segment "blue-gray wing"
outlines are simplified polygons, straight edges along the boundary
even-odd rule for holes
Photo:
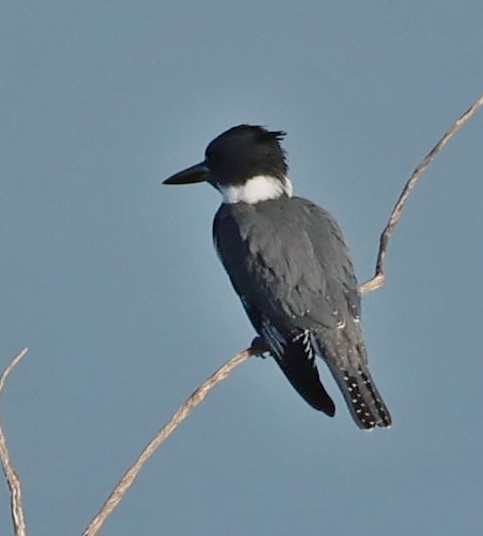
[[[340,230],[334,220],[326,211],[306,200],[299,198],[293,198],[284,203],[279,200],[250,205],[244,204],[222,205],[216,216],[213,229],[214,241],[220,258],[238,294],[279,330],[284,332],[301,329],[337,328],[349,318],[356,321],[360,315],[360,299],[353,267]]]

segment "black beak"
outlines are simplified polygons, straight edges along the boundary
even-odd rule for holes
[[[208,168],[204,162],[195,165],[173,175],[167,179],[163,181],[163,184],[167,184],[169,185],[174,184],[178,185],[183,184],[188,184],[209,181],[210,179],[210,173]]]

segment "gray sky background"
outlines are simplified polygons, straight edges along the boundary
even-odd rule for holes
[[[31,347],[28,356],[11,377],[2,400],[2,417],[15,464],[22,477],[26,516],[32,535],[79,534],[138,452],[196,386],[229,357],[249,344],[254,334],[211,246],[211,222],[220,200],[216,191],[206,186],[162,187],[159,180],[201,159],[207,142],[222,131],[243,121],[285,130],[295,191],[330,210],[344,229],[361,281],[372,275],[379,235],[407,177],[445,130],[483,91],[483,2],[460,2],[194,1],[20,2],[5,0],[0,21],[0,148],[1,156],[0,213],[0,352],[2,368],[23,346]],[[482,270],[483,112],[448,145],[421,180],[389,247],[387,287],[364,298],[364,325],[373,374],[394,417],[391,430],[365,433],[355,427],[333,382],[321,371],[339,409],[334,420],[316,413],[299,398],[271,360],[253,360],[237,369],[160,449],[103,530],[102,535],[170,534],[229,535],[480,535],[483,530],[483,411],[481,401],[483,309]],[[0,534],[10,532],[7,486],[0,485]]]

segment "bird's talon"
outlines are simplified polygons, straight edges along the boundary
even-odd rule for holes
[[[263,355],[268,353],[268,349],[265,343],[261,337],[255,337],[252,341],[251,345],[251,349],[255,351],[255,355],[264,359],[268,356],[267,355]]]

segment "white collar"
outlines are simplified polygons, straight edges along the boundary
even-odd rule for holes
[[[282,181],[276,177],[269,175],[256,175],[247,180],[243,185],[219,185],[218,188],[222,195],[224,204],[233,204],[241,202],[252,204],[272,199],[276,199],[284,195],[292,198],[293,190],[292,184],[289,178],[285,176]]]

